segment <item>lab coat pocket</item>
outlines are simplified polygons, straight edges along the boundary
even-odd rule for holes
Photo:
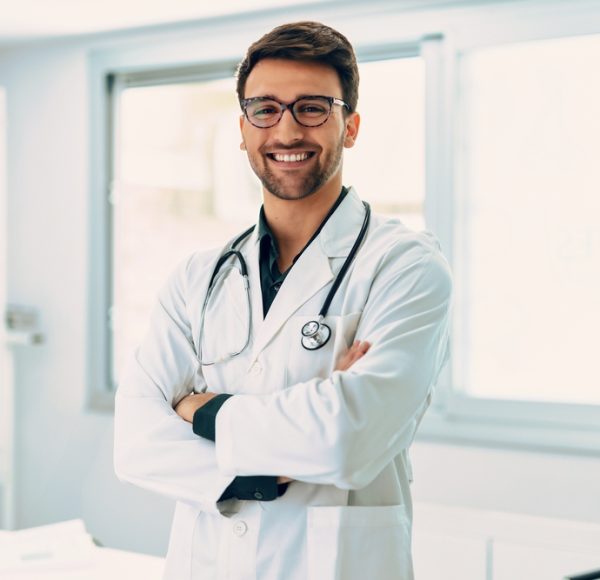
[[[326,378],[331,375],[340,356],[348,350],[354,340],[361,312],[335,316],[327,316],[324,321],[331,330],[331,336],[325,345],[315,350],[308,350],[301,345],[302,329],[305,324],[316,319],[316,315],[293,316],[288,323],[287,344],[287,363],[286,367],[287,377],[286,383],[288,386],[316,378]]]
[[[307,515],[307,542],[308,580],[362,580],[369,578],[380,580],[412,580],[413,576],[411,559],[409,518],[404,505],[391,506],[355,506],[309,507]]]
[[[181,502],[177,502],[171,530],[163,580],[186,580],[191,579],[191,569],[193,538],[193,534],[199,511],[195,508],[187,504]]]

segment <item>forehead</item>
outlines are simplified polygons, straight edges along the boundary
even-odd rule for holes
[[[254,66],[247,79],[245,87],[245,98],[268,95],[274,96],[283,101],[293,100],[302,95],[322,95],[343,98],[341,86],[337,72],[333,67],[320,63],[268,58],[261,60]]]

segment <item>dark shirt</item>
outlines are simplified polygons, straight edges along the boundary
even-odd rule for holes
[[[349,191],[344,187],[342,187],[341,193],[319,226],[305,246],[294,258],[291,266],[285,272],[281,273],[279,269],[277,261],[280,254],[276,239],[272,231],[267,222],[263,207],[261,207],[258,225],[258,238],[260,242],[260,262],[259,260],[263,308],[263,314],[265,317],[287,275],[293,266],[302,254],[320,233],[325,224],[341,203]]]
[[[287,275],[300,256],[318,235],[328,220],[346,196],[349,191],[343,186],[340,195],[313,235],[304,247],[294,258],[291,266],[285,272],[281,273],[278,266],[279,250],[276,239],[267,222],[263,206],[260,211],[257,232],[260,245],[259,262],[260,276],[263,307],[263,314],[265,318]],[[223,493],[218,501],[235,497],[239,499],[253,499],[265,501],[271,501],[284,494],[288,484],[277,484],[277,476],[237,476]],[[210,440],[215,441],[216,416],[220,408],[232,394],[219,394],[214,397],[195,412],[193,419],[193,430],[197,435]]]

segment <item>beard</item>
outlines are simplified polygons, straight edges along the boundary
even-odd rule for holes
[[[343,150],[343,138],[321,161],[317,159],[311,172],[304,175],[295,176],[285,175],[275,175],[268,165],[266,155],[259,151],[256,155],[248,155],[250,165],[265,189],[276,197],[283,200],[299,200],[307,197],[318,191],[338,170],[341,165]],[[302,144],[294,145],[294,149],[302,149]]]

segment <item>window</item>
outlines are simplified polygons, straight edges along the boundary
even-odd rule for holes
[[[112,309],[113,363],[112,376],[117,380],[119,371],[143,336],[158,291],[176,264],[194,252],[223,244],[256,220],[260,201],[260,185],[247,164],[244,152],[240,151],[238,122],[239,108],[235,95],[235,83],[233,77],[197,83],[171,84],[125,88],[120,92],[115,153],[116,183],[113,202],[113,253],[112,260],[113,302]]]
[[[112,89],[115,114],[113,125],[113,183],[111,199],[112,251],[110,274],[112,280],[111,331],[109,337],[110,383],[114,389],[123,365],[143,336],[157,292],[177,263],[195,251],[222,245],[256,221],[262,200],[260,184],[248,165],[245,152],[240,151],[238,119],[240,112],[235,93],[235,81],[231,77],[195,82],[165,82],[160,77],[140,82],[135,74],[115,79]],[[359,104],[364,119],[356,147],[345,152],[345,184],[355,186],[361,195],[372,204],[374,210],[398,216],[411,227],[421,229],[424,225],[423,213],[425,161],[424,156],[424,64],[418,53],[409,57],[362,63],[360,72],[363,80]],[[403,159],[403,172],[392,172],[399,159]]]
[[[597,330],[600,326],[600,228],[597,217],[600,212],[600,74],[600,35],[528,43],[485,49],[467,55],[462,61],[465,125],[465,161],[464,194],[459,211],[457,264],[465,298],[459,312],[463,366],[455,382],[474,397],[600,404],[600,392],[596,369]]]
[[[374,211],[396,216],[413,229],[420,230],[425,227],[423,209],[425,194],[425,67],[423,58],[419,56],[398,59],[374,61],[360,64],[360,85],[358,110],[361,114],[361,123],[356,145],[344,153],[344,179],[346,184],[355,186],[360,195],[370,202]]]
[[[600,36],[582,36],[489,47],[468,52],[459,59],[461,139],[455,225],[454,270],[456,290],[453,372],[449,408],[452,413],[481,420],[492,418],[526,423],[571,424],[579,429],[600,424],[600,393],[596,362],[600,313],[600,234],[597,217],[600,210],[600,173],[599,164],[600,138]]]

